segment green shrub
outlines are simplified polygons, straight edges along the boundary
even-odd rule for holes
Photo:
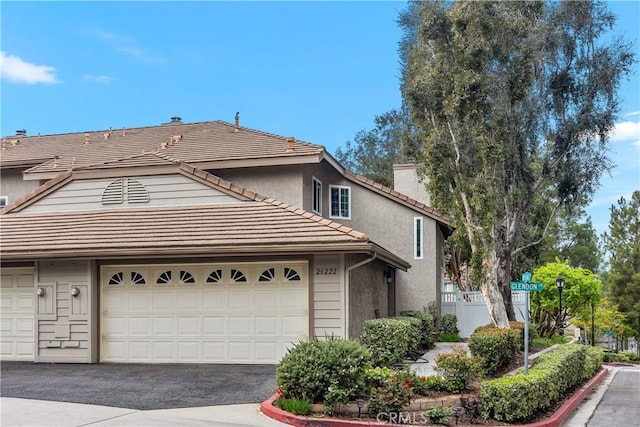
[[[482,359],[474,356],[468,356],[465,349],[461,348],[454,348],[452,353],[441,353],[436,356],[436,364],[435,369],[442,377],[448,391],[456,393],[466,390],[473,380],[482,374]]]
[[[367,390],[380,386],[389,378],[396,373],[392,368],[378,366],[374,367],[369,366],[365,368],[363,377],[366,389]]]
[[[447,384],[445,380],[441,376],[437,375],[429,375],[431,376],[421,377],[414,390],[415,393],[423,396],[427,396],[431,390],[437,392],[447,390]]]
[[[372,356],[371,360],[374,366],[392,366],[401,362],[406,353],[417,348],[419,342],[421,321],[415,318],[407,317],[401,317],[399,318],[391,318],[371,319],[363,322],[363,328],[360,340],[364,346],[368,348]]]
[[[436,406],[428,409],[425,413],[430,422],[436,424],[448,424],[448,418],[452,415],[452,411],[450,408],[442,406]]]
[[[372,390],[369,397],[368,406],[368,413],[374,416],[380,413],[397,413],[410,404],[411,400],[414,396],[413,389],[405,376],[395,373],[390,377],[383,381],[382,385]]]
[[[431,314],[422,311],[412,310],[402,311],[399,315],[406,317],[413,317],[419,319],[421,322],[421,331],[420,338],[419,347],[423,349],[429,349],[434,346],[433,335],[435,331],[435,327],[434,320]]]
[[[348,400],[362,391],[364,370],[371,359],[371,353],[357,342],[330,337],[325,340],[315,338],[310,341],[300,342],[283,357],[276,369],[276,385],[281,389],[282,397],[287,398],[307,399],[313,403],[329,402],[326,397],[332,398],[336,396],[328,395],[330,387],[345,391]]]
[[[472,355],[480,357],[484,360],[482,363],[485,375],[493,375],[501,368],[509,363],[514,359],[520,348],[522,341],[522,333],[520,329],[499,329],[492,325],[488,325],[477,328],[469,338],[469,349]]]
[[[593,376],[598,369],[598,355],[586,346],[575,344],[565,344],[541,356],[539,362],[529,370],[528,376],[523,373],[482,382],[479,393],[482,404],[488,414],[497,420],[511,422],[530,420],[540,412],[546,410],[560,400],[571,390]]]
[[[460,342],[461,340],[458,334],[459,333],[441,333],[439,336],[439,341],[442,342],[449,342],[453,343]]]
[[[632,362],[640,360],[640,358],[636,352],[626,350],[620,353],[619,354],[627,360],[624,361],[628,361]]]
[[[280,398],[276,400],[276,405],[281,409],[296,415],[308,415],[311,411],[311,403],[308,399],[285,398]]]
[[[451,333],[458,333],[459,331],[457,327],[457,316],[452,313],[447,313],[442,316],[441,321],[441,332],[446,334]]]

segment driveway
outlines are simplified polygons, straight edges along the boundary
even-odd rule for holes
[[[187,364],[35,364],[31,362],[4,362],[0,365],[1,371],[0,396],[42,400],[81,403],[144,410],[194,407],[261,402],[275,392],[275,365],[219,365]]]

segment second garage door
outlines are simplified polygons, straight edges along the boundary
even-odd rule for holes
[[[308,303],[308,265],[306,261],[294,262],[168,265],[103,266],[101,270],[101,336],[101,360],[105,362],[188,363],[277,363],[293,344],[308,337],[309,326]]]

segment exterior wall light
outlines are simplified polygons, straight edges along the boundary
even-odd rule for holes
[[[392,272],[390,268],[388,266],[384,271],[384,279],[386,284],[388,285],[392,284],[393,278]]]
[[[72,287],[70,290],[70,292],[73,297],[77,297],[80,293],[80,292],[79,288],[75,287]]]
[[[46,294],[46,290],[44,288],[40,287],[38,289],[37,287],[36,294],[37,296],[42,297]]]

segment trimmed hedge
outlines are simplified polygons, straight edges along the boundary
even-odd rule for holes
[[[571,390],[593,376],[601,367],[601,352],[593,351],[591,347],[575,344],[566,344],[540,357],[540,361],[529,371],[528,376],[521,373],[511,376],[506,376],[481,383],[480,392],[480,398],[483,406],[490,416],[499,421],[520,422],[532,419],[538,413],[550,407],[566,395]]]
[[[361,343],[371,352],[371,360],[374,366],[385,366],[390,367],[401,362],[407,352],[418,348],[421,334],[421,320],[411,317],[399,317],[395,318],[384,318],[367,320],[363,322],[363,328],[360,339]]]
[[[284,398],[307,399],[313,403],[334,402],[338,391],[342,400],[348,400],[362,392],[365,369],[371,360],[371,355],[368,350],[357,342],[333,337],[329,337],[323,340],[316,338],[310,341],[300,342],[283,357],[276,369],[276,384],[279,388]]]
[[[452,313],[447,313],[442,316],[441,323],[441,333],[448,334],[456,334],[460,331],[457,327],[457,316]]]
[[[524,325],[522,323],[510,322],[511,329],[500,329],[492,325],[488,325],[477,328],[472,334],[469,339],[469,349],[472,355],[481,357],[483,360],[483,368],[486,375],[493,375],[501,368],[511,362],[516,356],[518,352],[523,346],[523,329]]]
[[[433,333],[435,332],[435,325],[433,317],[431,314],[422,311],[412,310],[406,310],[408,311],[403,311],[399,314],[404,317],[413,317],[419,319],[421,322],[421,333],[419,345],[421,349],[431,349],[434,345]]]

